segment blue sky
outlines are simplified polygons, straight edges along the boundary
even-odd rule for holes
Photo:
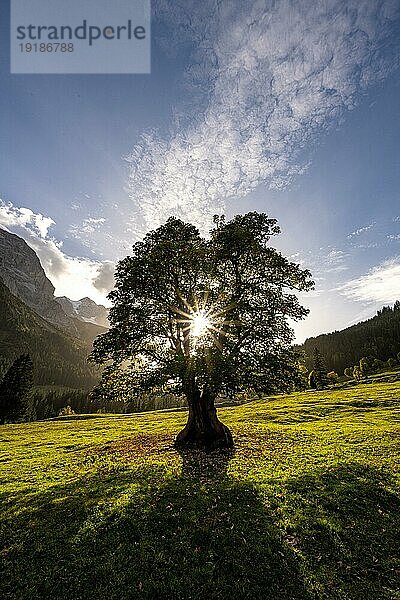
[[[303,299],[312,312],[296,329],[297,339],[343,327],[373,314],[378,307],[400,297],[400,6],[397,0],[325,1],[316,4],[307,0],[267,2],[153,0],[151,75],[9,75],[9,15],[4,5],[1,10],[0,163],[0,224],[25,238],[37,252],[58,293],[77,299],[86,294],[101,302],[112,285],[113,263],[127,254],[133,241],[174,214],[196,223],[205,233],[215,212],[236,213],[251,210],[265,211],[279,220],[283,233],[276,241],[277,248],[313,272],[317,288]]]

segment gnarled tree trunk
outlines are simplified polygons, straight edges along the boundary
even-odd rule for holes
[[[178,435],[175,442],[175,446],[180,449],[189,448],[199,448],[207,450],[211,450],[219,448],[233,448],[233,439],[230,430],[218,419],[215,404],[215,396],[208,390],[199,391],[196,387],[191,387],[186,393],[189,409],[189,414],[187,423],[185,427]]]

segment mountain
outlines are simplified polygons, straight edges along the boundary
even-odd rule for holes
[[[388,306],[379,311],[373,318],[359,323],[343,330],[307,339],[300,349],[304,351],[306,356],[306,364],[308,369],[313,369],[313,351],[316,346],[324,358],[328,370],[333,370],[342,375],[345,368],[353,366],[363,357],[373,357],[385,361],[392,357],[395,358],[400,351],[400,302],[396,302],[393,308]]]
[[[108,315],[108,309],[102,305],[99,305],[89,298],[87,297],[77,301],[73,301],[64,296],[62,297],[56,297],[56,301],[60,304],[66,314],[70,316],[76,316],[82,321],[99,325],[106,328],[109,328]]]
[[[66,310],[54,296],[55,288],[46,275],[38,257],[32,248],[20,237],[0,228],[0,277],[11,292],[35,312],[51,323],[62,328],[69,334],[86,342],[92,342],[97,335],[104,332],[104,328],[87,319],[78,318],[77,314]]]
[[[77,388],[89,389],[95,385],[98,379],[98,373],[95,367],[87,363],[87,357],[91,349],[91,340],[74,337],[59,327],[54,325],[43,318],[13,294],[0,278],[0,355],[2,362],[8,365],[18,356],[23,353],[29,353],[34,363],[34,379],[36,385],[56,385]]]
[[[54,298],[54,286],[46,276],[39,259],[35,252],[23,239],[0,228],[0,277],[11,292],[37,313],[53,323],[65,327],[71,326],[70,318],[65,313]]]
[[[99,380],[96,368],[87,364],[87,357],[91,350],[93,341],[98,335],[105,332],[106,328],[97,324],[96,321],[105,322],[104,313],[108,313],[106,307],[99,307],[89,299],[83,299],[79,304],[78,310],[64,303],[60,303],[54,296],[54,286],[46,276],[38,257],[32,248],[20,237],[0,228],[0,363],[7,364],[22,352],[29,352],[35,364],[35,383],[43,385],[59,385],[71,387],[90,388]]]

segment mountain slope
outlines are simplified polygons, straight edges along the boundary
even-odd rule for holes
[[[23,239],[0,228],[0,276],[4,283],[15,296],[21,299],[24,303],[49,321],[66,327],[70,326],[70,320],[56,301],[54,297],[54,286],[46,276],[39,259],[35,252]]]
[[[82,326],[81,339],[74,337],[58,327],[50,323],[37,314],[12,293],[0,279],[0,356],[9,362],[25,351],[30,354],[34,363],[34,375],[35,383],[41,385],[59,385],[71,387],[88,389],[94,385],[99,377],[94,366],[87,364],[87,356],[91,349],[88,332],[85,328],[87,324],[78,322],[78,327]],[[97,328],[100,334],[105,329]]]
[[[83,337],[84,341],[91,342],[100,333],[104,331],[103,327],[96,325],[93,320],[82,319],[75,313],[66,312],[54,296],[54,286],[47,277],[36,253],[22,238],[5,230],[0,228],[0,276],[4,283],[13,294],[46,320],[65,329],[71,335],[75,337]],[[100,308],[106,311],[105,307]]]
[[[70,316],[76,317],[85,322],[96,324],[107,328],[109,327],[108,316],[108,311],[106,307],[102,305],[99,305],[89,298],[87,297],[77,301],[73,301],[64,296],[62,297],[56,297],[56,301],[60,304],[66,314]]]
[[[313,368],[313,351],[316,346],[325,360],[328,370],[334,370],[341,374],[345,368],[355,365],[363,356],[370,356],[384,361],[391,357],[395,357],[400,350],[400,303],[396,303],[394,308],[384,307],[377,315],[370,319],[352,326],[343,330],[307,339],[301,348],[306,353],[306,364],[309,369]]]

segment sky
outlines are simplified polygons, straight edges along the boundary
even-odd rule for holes
[[[206,234],[216,213],[231,216],[255,209],[278,219],[283,233],[271,243],[313,274],[316,289],[301,298],[311,315],[295,326],[297,340],[342,328],[371,316],[384,304],[392,304],[400,295],[400,2],[396,0],[271,0],[152,0],[152,70],[148,75],[11,75],[9,60],[9,10],[6,1],[0,7],[0,225],[24,238],[37,253],[58,294],[75,300],[87,296],[107,305],[106,293],[112,288],[114,263],[128,254],[133,243],[173,215],[194,223]]]

